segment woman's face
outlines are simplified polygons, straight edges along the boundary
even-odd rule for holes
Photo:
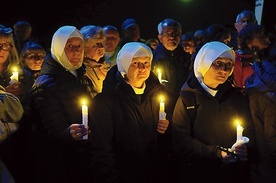
[[[1,66],[6,62],[11,50],[13,46],[11,43],[12,43],[9,39],[4,37],[0,37],[0,66]]]
[[[206,73],[203,79],[203,82],[209,87],[215,89],[219,84],[223,84],[228,78],[232,72],[234,68],[234,63],[231,59],[220,57],[214,61],[209,69]]]
[[[30,50],[26,52],[26,56],[23,58],[26,66],[30,69],[34,71],[38,71],[41,70],[41,67],[44,60],[45,55],[42,51],[38,50]]]
[[[85,49],[84,47],[85,51],[84,49],[85,53],[85,56],[96,61],[98,61],[103,57],[105,53],[104,42],[104,37],[102,38],[96,39],[92,39],[85,43]]]
[[[130,84],[135,87],[141,87],[148,77],[149,77],[151,68],[151,62],[150,57],[136,57],[135,59],[134,57],[130,65],[127,73],[126,76]]]
[[[64,50],[67,57],[69,61],[73,66],[77,66],[83,60],[83,56],[84,52],[83,53],[84,48],[84,44],[82,39],[77,37],[69,38],[65,46]]]
[[[261,33],[257,33],[259,34],[254,34],[253,37],[253,39],[249,41],[248,42],[248,47],[252,49],[252,47],[258,47],[259,50],[262,50],[268,47],[270,43],[268,37]]]

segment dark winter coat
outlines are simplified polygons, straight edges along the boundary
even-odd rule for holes
[[[153,53],[153,70],[160,68],[162,72],[162,79],[166,80],[169,82],[164,82],[163,84],[170,97],[170,106],[167,106],[172,110],[177,99],[178,98],[180,89],[187,79],[190,71],[190,67],[189,69],[190,64],[187,58],[187,53],[184,52],[181,46],[179,46],[173,51],[167,50],[162,44],[158,44],[155,51]]]
[[[63,67],[49,55],[48,55],[43,63],[40,75],[36,80],[31,91],[31,102],[32,112],[36,119],[37,131],[37,138],[39,142],[37,146],[37,153],[38,157],[37,162],[37,170],[38,182],[81,182],[82,178],[84,181],[90,170],[89,167],[89,147],[87,141],[75,141],[70,134],[69,126],[74,123],[82,123],[81,98],[85,97],[88,102],[92,100],[87,90],[87,84],[89,83],[83,76],[85,72],[85,67],[83,66],[77,70],[77,78]]]
[[[227,81],[223,84],[218,86],[218,91],[215,97],[214,97],[204,90],[192,72],[191,76],[183,86],[181,90],[182,93],[178,99],[174,110],[173,117],[172,132],[173,146],[178,162],[180,162],[181,172],[186,172],[180,174],[182,181],[191,175],[195,182],[199,181],[222,182],[243,182],[249,178],[249,170],[246,164],[240,163],[236,163],[231,165],[227,165],[222,162],[221,155],[221,151],[218,150],[219,147],[231,148],[236,141],[236,127],[235,120],[239,118],[241,125],[245,128],[242,134],[250,139],[248,146],[249,155],[250,153],[250,148],[254,140],[254,130],[246,97],[241,93],[240,89],[232,87],[230,82]],[[191,92],[188,96],[185,92]]]
[[[253,67],[255,73],[246,80],[246,86],[245,90],[247,95],[249,96],[249,100],[250,108],[254,124],[255,124],[255,130],[257,142],[257,146],[260,157],[259,173],[263,176],[262,182],[272,182],[276,180],[276,62],[271,62],[267,60],[261,62],[254,62]]]
[[[158,96],[162,94],[164,95],[163,88],[156,76],[152,71],[146,82],[146,87],[143,95],[136,95],[132,88],[122,77],[115,64],[109,71],[104,82],[103,88],[103,92],[99,94],[93,99],[92,105],[92,115],[95,122],[101,130],[106,141],[112,150],[106,153],[113,156],[113,158],[115,165],[109,165],[108,169],[105,170],[103,177],[110,180],[116,180],[122,183],[130,183],[135,182],[143,183],[153,181],[154,177],[158,177],[161,178],[160,173],[162,174],[162,168],[165,168],[164,164],[166,164],[166,154],[169,149],[168,142],[168,131],[164,134],[158,134],[157,127],[159,108],[159,103]],[[117,175],[113,174],[115,171]],[[111,174],[108,172],[114,172]]]

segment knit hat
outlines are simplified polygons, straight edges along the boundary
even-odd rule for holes
[[[72,26],[62,26],[57,30],[53,36],[51,46],[51,56],[57,61],[66,69],[70,71],[73,71],[81,67],[82,63],[81,61],[77,66],[72,65],[68,59],[66,55],[64,50],[66,43],[67,42],[69,38],[77,37],[82,39],[83,41],[83,37],[82,35],[76,27]]]
[[[235,60],[235,54],[232,48],[221,42],[215,41],[211,41],[213,42],[209,42],[202,46],[195,58],[194,67],[194,71],[195,75],[199,81],[200,82],[201,82],[206,73],[209,69],[212,63],[219,57],[229,58],[234,64]],[[231,72],[230,75],[233,71],[233,68]]]
[[[144,43],[136,42],[131,42],[127,43],[122,47],[117,56],[117,61],[116,59],[118,70],[121,74],[124,78],[124,76],[128,71],[128,70],[133,58],[139,57],[143,57],[147,56],[150,57],[150,62],[151,62],[153,57],[151,49],[146,45]]]

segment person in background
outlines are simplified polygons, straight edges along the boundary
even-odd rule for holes
[[[210,182],[221,183],[221,181],[229,183],[237,182],[240,183],[249,182],[250,169],[249,168],[249,159],[251,159],[251,151],[254,151],[254,144],[255,140],[254,133],[254,128],[249,110],[247,98],[243,94],[240,89],[232,86],[228,79],[234,68],[235,54],[233,50],[225,44],[217,41],[209,42],[202,46],[196,56],[194,64],[194,69],[189,78],[182,87],[181,92],[174,109],[172,120],[172,141],[175,158],[179,164],[179,182],[183,182],[186,180],[192,180],[195,182]],[[242,136],[249,138],[250,140],[242,138],[237,142],[236,119],[244,129]]]
[[[194,36],[196,43],[196,47],[198,53],[199,50],[203,45],[206,41],[206,34],[205,30],[199,29],[194,32]]]
[[[275,182],[276,178],[276,138],[275,140],[276,132],[275,124],[276,122],[276,47],[272,47],[268,58],[260,62],[254,62],[252,66],[254,73],[246,79],[245,86],[245,92],[249,99],[249,105],[255,127],[255,131],[257,142],[257,147],[259,156],[259,160],[258,165],[252,175],[253,179],[252,180],[257,183],[262,182],[270,183]]]
[[[104,46],[105,50],[104,57],[107,63],[110,64],[110,67],[113,67],[111,66],[116,65],[116,61],[117,55],[120,49],[120,44],[119,46],[120,40],[120,35],[118,30],[115,26],[111,25],[105,25],[103,28],[105,39]]]
[[[44,48],[38,43],[30,41],[26,43],[22,50],[20,55],[20,59],[21,65],[23,69],[23,75],[20,81],[21,81],[22,87],[22,96],[20,96],[20,99],[23,105],[26,107],[29,105],[29,93],[34,82],[38,76],[45,57],[46,56],[46,52]]]
[[[22,49],[27,42],[32,40],[32,27],[30,23],[24,20],[19,20],[21,21],[17,21],[13,26],[14,34],[15,45],[19,54],[20,54]]]
[[[269,41],[266,35],[265,34],[265,30],[263,26],[255,24],[251,24],[243,28],[239,34],[238,39],[238,41],[239,49],[235,51],[235,65],[233,75],[234,81],[236,86],[242,88],[246,87],[245,86],[245,81],[247,77],[253,74],[252,64],[253,62],[262,60],[268,56],[266,51],[265,53],[265,51],[269,46]]]
[[[187,53],[183,51],[183,49],[180,44],[182,33],[182,28],[180,23],[174,19],[166,18],[158,24],[157,28],[158,32],[158,38],[161,44],[158,44],[153,54],[153,60],[152,69],[157,76],[159,69],[162,74],[162,80],[166,80],[168,82],[163,82],[161,81],[169,95],[168,104],[168,108],[167,106],[168,111],[172,112],[173,108],[178,97],[181,87],[187,79],[190,72],[189,66],[190,66],[189,60],[187,58]]]
[[[0,25],[0,77],[0,85],[4,87],[6,91],[15,95],[16,95],[18,98],[21,93],[21,90],[19,86],[20,84],[21,83],[14,80],[11,83],[12,70],[16,67],[18,70],[20,66],[20,61],[18,53],[16,48],[15,45],[13,37],[13,33],[12,29],[3,25]],[[20,72],[19,69],[18,72]]]
[[[0,144],[12,136],[14,132],[18,129],[18,123],[22,117],[23,113],[24,112],[23,107],[20,101],[17,97],[12,94],[5,91],[5,88],[0,85]],[[13,176],[7,168],[0,156],[0,182],[5,183],[15,183]]]
[[[121,49],[123,45],[129,42],[140,42],[144,43],[147,41],[140,37],[141,31],[140,26],[135,19],[131,18],[127,18],[129,19],[124,20],[122,24],[122,32],[120,45]]]
[[[26,43],[21,52],[20,56],[20,60],[22,68],[22,74],[20,78],[22,93],[19,98],[22,104],[24,109],[24,113],[22,118],[19,123],[19,128],[12,137],[13,148],[14,160],[15,164],[13,174],[16,182],[30,182],[28,183],[35,182],[33,174],[35,171],[35,160],[36,144],[38,142],[35,136],[36,127],[35,122],[38,119],[32,119],[31,111],[30,106],[30,91],[32,86],[38,75],[47,52],[45,50],[40,44],[31,41]]]
[[[252,10],[243,10],[236,16],[236,20],[235,21],[234,26],[236,30],[236,33],[232,35],[232,38],[230,43],[231,47],[235,50],[239,49],[238,43],[237,39],[238,35],[243,28],[250,24],[257,24],[257,22],[255,14]]]
[[[19,77],[18,79],[12,77],[14,69],[17,68],[18,75],[20,72],[20,62],[19,58],[18,53],[15,46],[13,37],[13,33],[12,29],[3,25],[0,25],[0,85],[4,88],[7,93],[10,93],[18,97],[20,96],[22,92],[21,87],[20,81],[18,81]],[[0,144],[0,157],[11,173],[16,166],[16,162],[14,160],[14,156],[12,155],[13,149],[13,144],[11,138],[9,138]]]
[[[231,39],[231,34],[230,30],[219,24],[211,24],[206,30],[206,42],[215,41],[219,41],[224,43],[229,46]]]
[[[52,38],[51,46],[51,50],[46,56],[42,65],[38,78],[36,79],[30,92],[31,96],[30,103],[32,114],[36,121],[37,130],[36,137],[39,141],[36,147],[36,152],[37,156],[36,163],[36,171],[32,173],[35,178],[35,182],[46,183],[53,182],[64,182],[71,183],[91,181],[91,167],[89,163],[90,155],[90,146],[87,140],[83,140],[83,136],[90,134],[87,126],[82,123],[82,100],[85,99],[85,103],[89,110],[92,99],[88,91],[91,81],[86,77],[84,77],[85,71],[85,67],[83,63],[84,51],[84,46],[83,37],[79,30],[74,26],[66,25],[57,29]],[[91,119],[90,113],[88,110],[88,119]],[[97,131],[94,127],[92,131]]]
[[[84,63],[86,67],[86,76],[91,80],[92,84],[92,89],[90,92],[92,96],[93,97],[102,91],[103,80],[105,79],[107,72],[110,68],[110,64],[106,63],[104,56],[105,52],[104,44],[105,40],[104,32],[102,28],[103,27],[92,25],[86,25],[80,29],[81,34],[82,33],[84,40]]]
[[[147,40],[145,44],[151,48],[152,50],[153,51],[154,51],[159,43],[159,40],[156,38],[151,38]]]
[[[189,33],[186,33],[182,35],[180,44],[182,47],[185,53],[186,51],[187,55],[188,58],[186,59],[190,60],[189,63],[190,61],[189,69],[192,70],[193,68],[194,59],[196,54],[197,53],[195,40],[193,34],[188,32]]]
[[[113,160],[108,161],[104,159],[101,160],[104,165],[105,169],[99,169],[100,182],[107,182],[107,180],[113,180],[113,182],[128,183],[135,183],[168,182],[167,167],[168,160],[167,151],[170,145],[165,143],[169,135],[167,131],[170,117],[159,119],[160,97],[162,95],[166,104],[166,93],[155,74],[151,71],[152,51],[145,43],[131,42],[125,44],[119,52],[117,58],[117,65],[110,69],[104,83],[103,92],[94,97],[92,104],[92,114],[94,121],[91,123],[96,123],[109,146],[111,150],[107,152],[103,157],[112,157]]]

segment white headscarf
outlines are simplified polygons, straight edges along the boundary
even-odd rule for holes
[[[142,43],[138,42],[129,42],[131,43],[127,43],[122,47],[117,56],[117,61],[116,59],[118,70],[121,74],[124,78],[124,76],[128,71],[128,70],[133,58],[138,57],[146,57],[144,56],[150,57],[150,62],[152,61],[153,55],[151,49],[146,45]]]
[[[82,35],[76,27],[72,26],[62,26],[57,30],[53,36],[51,46],[51,56],[57,61],[66,69],[70,71],[74,71],[79,68],[81,67],[82,63],[81,61],[77,66],[72,65],[68,59],[64,51],[65,45],[69,38],[76,37],[81,38],[83,41],[83,37]]]
[[[215,41],[211,42],[209,42],[202,46],[198,53],[197,53],[194,64],[194,73],[199,82],[202,83],[203,78],[213,62],[214,61],[219,57],[227,58],[231,59],[234,64],[235,60],[235,54],[232,48],[221,42]],[[231,75],[233,71],[233,68],[230,74]]]

